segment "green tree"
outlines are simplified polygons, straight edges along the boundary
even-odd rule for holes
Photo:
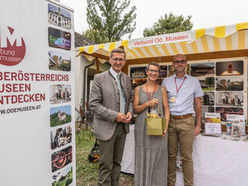
[[[185,19],[182,15],[178,16],[176,16],[171,13],[168,14],[170,15],[165,14],[163,18],[162,16],[158,21],[153,24],[152,28],[145,28],[143,32],[144,37],[158,35],[170,33],[180,32],[190,30],[192,29],[193,25],[190,20],[191,20],[191,16],[189,16]]]
[[[85,36],[89,38],[98,44],[101,43],[117,41],[121,39],[121,37],[127,34],[130,34],[135,30],[136,26],[136,12],[135,14],[136,7],[132,6],[129,11],[128,8],[130,4],[130,0],[87,0],[88,5],[87,6],[87,20],[89,27],[83,34]]]

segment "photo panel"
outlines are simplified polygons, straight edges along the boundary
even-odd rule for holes
[[[53,127],[61,125],[68,123],[72,122],[71,121],[71,106],[69,105],[65,106],[63,106],[50,108],[50,126]]]
[[[64,167],[70,163],[72,162],[72,146],[70,146],[68,147],[63,149],[59,151],[53,153],[51,157],[52,163],[51,161],[52,168],[52,172],[53,172],[60,169]]]
[[[205,118],[205,113],[214,113],[215,112],[215,108],[211,106],[208,106],[202,105],[202,118],[203,122]]]
[[[205,113],[205,123],[220,123],[221,122],[221,118],[220,113]]]
[[[64,31],[49,27],[48,30],[48,42],[50,47],[59,48],[67,50],[71,50],[71,33],[67,32],[64,32]]]
[[[189,76],[190,72],[190,64],[187,64],[186,70],[186,74],[188,74]]]
[[[56,172],[52,177],[52,186],[68,186],[72,183],[73,179],[73,177],[72,166],[68,166],[63,169]]]
[[[58,84],[54,85],[50,85],[50,99],[49,99],[51,104],[53,104],[66,103],[71,101],[71,86],[70,84],[66,85],[62,84]]]
[[[48,3],[48,22],[53,25],[67,29],[69,29],[70,31],[72,23],[71,22],[71,12],[65,9],[60,7],[53,4]]]
[[[51,50],[48,52],[49,64],[49,70],[62,71],[70,71],[71,69],[71,57],[68,55],[67,55],[64,53],[53,50]]]
[[[171,65],[169,65],[168,68],[168,76],[166,77],[169,77],[173,75],[174,75],[174,67]]]
[[[198,77],[201,87],[203,91],[214,91],[215,85],[215,81],[214,77],[206,77],[200,76],[202,77]]]
[[[167,65],[160,65],[160,69],[159,78],[166,78],[167,76]]]
[[[211,76],[211,75],[213,76],[214,75],[215,65],[214,63],[194,63],[196,64],[192,64],[190,65],[191,71],[191,76],[199,77],[200,76]]]
[[[244,105],[244,101],[243,92],[216,92],[216,105],[221,106],[231,106],[242,107]]]
[[[51,145],[51,149],[55,149],[68,144],[71,143],[72,139],[72,129],[70,125],[67,125],[69,126],[58,128],[56,129],[51,131],[50,133]]]
[[[141,67],[131,67],[130,70],[130,78],[146,78],[147,76],[146,75],[146,71],[147,67],[143,67],[145,66]]]
[[[146,78],[141,78],[143,79],[132,79],[132,88],[134,88],[141,85],[145,84],[147,80]]]
[[[239,61],[222,62],[217,62],[216,65],[216,76],[238,76],[243,75],[243,70],[244,70],[243,66],[243,61],[239,60]]]
[[[243,108],[227,107],[216,107],[216,112],[221,114],[221,121],[222,121],[226,122],[227,120],[227,114],[232,114],[243,115]]]
[[[216,91],[243,91],[244,87],[244,81],[242,77],[227,77],[221,76],[223,77],[217,77],[216,80]]]
[[[211,106],[213,106],[215,103],[215,93],[213,92],[204,92],[204,96],[202,98],[202,105]]]

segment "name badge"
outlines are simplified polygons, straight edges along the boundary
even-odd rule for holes
[[[175,97],[171,97],[170,101],[173,103],[175,103],[176,102],[176,98]]]

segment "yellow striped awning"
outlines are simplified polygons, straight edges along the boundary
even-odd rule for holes
[[[111,50],[118,47],[123,46],[126,52],[126,56],[127,60],[134,59],[147,58],[167,56],[172,56],[179,53],[187,55],[188,54],[193,54],[211,52],[234,50],[248,49],[248,22],[225,26],[212,27],[214,28],[199,29],[190,31],[161,35],[129,40],[115,42],[89,46],[80,47],[79,52],[85,55],[88,60],[93,60],[96,55],[101,62],[105,62],[108,57]]]

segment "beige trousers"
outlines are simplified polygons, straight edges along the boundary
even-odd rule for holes
[[[176,181],[176,161],[178,150],[178,142],[180,147],[180,152],[182,163],[183,172],[184,178],[184,186],[193,186],[193,169],[192,154],[194,135],[194,128],[195,130],[193,117],[190,117],[186,119],[180,119],[176,120],[174,119],[170,119],[170,122],[168,130],[168,185],[170,185],[174,186]]]

